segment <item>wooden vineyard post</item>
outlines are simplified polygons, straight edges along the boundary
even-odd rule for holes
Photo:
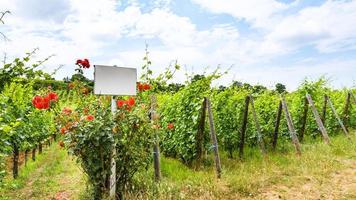
[[[328,102],[327,95],[324,95],[324,101],[323,106],[321,119],[323,124],[325,124],[326,117],[327,103]]]
[[[38,149],[38,154],[42,154],[42,142],[39,142]]]
[[[155,131],[154,136],[155,137],[154,142],[153,153],[154,163],[154,167],[155,181],[160,181],[161,177],[160,168],[160,155],[159,144],[159,140],[157,131]],[[152,95],[151,98],[151,120],[153,120],[153,123],[156,124],[159,117],[157,113],[156,114],[157,103],[157,99],[155,95]]]
[[[214,123],[213,119],[213,115],[211,107],[211,103],[209,99],[205,97],[206,98],[204,98],[207,103],[207,107],[209,120],[210,130],[211,137],[214,147],[214,151],[215,161],[217,176],[219,178],[221,178],[221,166],[219,154],[217,138],[216,136]]]
[[[285,115],[285,119],[286,117],[288,127],[291,137],[292,141],[294,145],[298,155],[301,155],[301,149],[299,141],[295,130],[291,116],[289,112],[285,98],[283,96],[282,101],[282,105]]]
[[[349,91],[347,94],[346,101],[344,109],[343,118],[345,119],[343,119],[346,130],[348,130],[349,114],[350,101],[351,97],[351,93]]]
[[[111,173],[109,181],[109,194],[111,198],[115,198],[116,194],[116,159],[115,161],[116,153],[116,144],[113,145],[113,146],[111,162]],[[113,115],[114,115],[117,109],[117,105],[112,95],[111,100],[111,111]]]
[[[346,136],[348,136],[349,135],[347,130],[340,118],[335,109],[332,102],[328,96],[326,96],[327,100],[332,111],[334,115],[342,129]]]
[[[308,102],[307,98],[304,98],[304,106],[302,120],[301,124],[302,123],[299,136],[300,141],[302,142],[304,138],[305,129],[307,120],[308,112]]]
[[[258,143],[262,153],[265,157],[266,153],[266,151],[264,143],[262,136],[262,134],[259,122],[255,109],[254,104],[253,97],[250,95],[251,110],[252,112],[256,127]]]
[[[330,139],[329,138],[326,130],[323,124],[318,112],[310,95],[308,94],[307,93],[306,97],[310,106],[316,121],[320,131],[321,131],[322,136],[324,141],[325,142],[329,144],[330,143]]]
[[[206,114],[206,110],[207,104],[206,99],[205,97],[202,103],[202,107],[201,109],[200,120],[198,126],[198,131],[196,137],[196,142],[197,160],[197,165],[200,166],[201,164],[202,157],[203,151],[203,144],[204,136],[205,124]]]
[[[36,145],[32,150],[32,160],[35,161],[36,159]]]
[[[277,143],[279,128],[280,122],[282,111],[282,103],[280,100],[277,112],[277,115],[275,125],[274,133],[273,137],[272,146],[273,151],[275,151]]]
[[[28,155],[29,151],[27,148],[25,151],[25,166],[27,166],[28,159]]]
[[[243,157],[243,151],[245,139],[245,135],[246,129],[248,118],[248,109],[250,100],[250,96],[246,96],[245,101],[245,107],[243,113],[243,119],[242,126],[240,131],[240,135],[239,152],[239,156],[241,160]]]
[[[19,160],[19,147],[15,144],[14,143],[13,150],[13,177],[15,180],[18,176]]]

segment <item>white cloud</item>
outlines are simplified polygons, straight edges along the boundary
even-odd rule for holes
[[[290,5],[273,0],[247,0],[249,1],[241,0],[236,0],[232,1],[228,0],[218,0],[220,1],[212,0],[191,0],[211,12],[219,14],[228,14],[240,20],[245,20],[249,23],[256,27],[260,27],[267,28],[272,25],[275,20],[276,15],[280,12],[288,8]]]
[[[347,50],[356,49],[356,27],[354,23],[356,20],[356,1],[342,0],[338,1],[332,0],[328,0],[319,6],[309,7],[304,8],[293,14],[287,14],[286,10],[303,2],[295,1],[289,4],[282,3],[274,0],[231,1],[225,0],[219,1],[207,0],[191,0],[211,12],[219,14],[228,14],[234,17],[238,20],[245,20],[253,27],[264,28],[259,32],[261,35],[259,39],[246,38],[260,43],[256,55],[267,55],[278,56],[298,49],[304,46],[311,45],[321,52],[326,53]]]
[[[47,71],[61,64],[65,65],[56,77],[60,78],[73,73],[74,62],[77,58],[88,57],[93,63],[102,64],[114,64],[140,68],[144,51],[144,44],[143,40],[147,40],[149,44],[150,57],[153,62],[153,69],[159,72],[173,60],[178,59],[179,63],[189,69],[193,66],[195,71],[201,72],[204,67],[209,66],[213,68],[220,64],[225,68],[234,65],[228,78],[224,78],[222,82],[227,83],[236,74],[235,78],[253,83],[257,81],[269,85],[275,82],[288,83],[291,89],[300,80],[309,74],[315,75],[323,73],[318,62],[311,64],[319,66],[311,69],[304,67],[308,65],[291,63],[292,68],[279,67],[280,63],[268,63],[272,59],[287,54],[306,45],[314,45],[321,52],[337,51],[347,49],[353,49],[356,45],[355,41],[356,27],[352,24],[356,19],[355,1],[329,1],[318,7],[306,8],[292,15],[286,15],[285,11],[297,3],[287,4],[272,0],[230,1],[192,0],[211,12],[229,14],[240,20],[244,20],[253,27],[261,28],[257,32],[241,34],[234,24],[214,24],[210,28],[202,29],[187,16],[179,16],[168,7],[173,4],[171,0],[157,0],[150,3],[150,9],[144,8],[138,1],[132,0],[124,7],[119,7],[124,3],[114,0],[104,0],[100,1],[92,0],[53,0],[62,9],[55,9],[51,3],[43,5],[34,0],[0,0],[0,8],[9,8],[13,14],[6,17],[6,24],[1,31],[5,30],[11,42],[0,41],[0,50],[14,56],[18,56],[36,47],[41,48],[37,58],[43,58],[52,54],[57,55],[45,65]],[[342,73],[350,74],[350,62],[335,62],[324,65],[323,71],[331,71],[341,77]],[[183,75],[179,74],[177,79],[182,81]],[[92,74],[91,68],[86,75]],[[47,13],[53,10],[53,16]],[[131,47],[130,41],[136,41]],[[137,45],[137,40],[143,43]],[[303,69],[305,73],[299,72]]]
[[[166,66],[172,59],[178,59],[185,63],[195,65],[206,65],[214,58],[220,57],[210,64],[215,65],[217,60],[222,60],[224,52],[222,50],[226,44],[233,42],[240,36],[236,28],[226,24],[215,26],[207,30],[198,30],[188,17],[182,17],[175,14],[169,10],[156,8],[144,14],[136,4],[132,4],[121,11],[117,11],[117,1],[112,0],[102,1],[88,0],[84,1],[74,0],[70,0],[68,8],[67,15],[63,17],[62,23],[58,23],[46,18],[39,18],[36,16],[21,15],[12,15],[7,26],[9,30],[7,33],[10,38],[16,38],[16,40],[6,43],[4,51],[12,55],[24,52],[36,47],[40,48],[42,57],[46,54],[56,54],[56,57],[52,59],[55,63],[65,64],[69,71],[75,59],[82,56],[98,58],[94,61],[104,62],[100,57],[107,53],[111,54],[116,50],[112,49],[108,52],[103,49],[108,48],[114,48],[120,46],[120,39],[130,40],[130,38],[154,38],[159,40],[161,44],[154,49],[158,49],[152,55],[158,59],[157,66]],[[139,66],[142,59],[143,53],[143,48],[139,51],[135,50],[131,50],[118,53],[118,58],[111,58],[124,65]],[[41,8],[41,6],[32,8],[33,12]],[[11,8],[12,2],[8,1],[9,8]],[[23,26],[24,20],[27,20],[27,25]],[[16,7],[15,11],[24,9]],[[219,49],[216,54],[214,49]],[[62,73],[68,73],[68,71]]]
[[[266,36],[266,40],[277,43],[284,46],[287,49],[297,49],[306,45],[313,45],[321,52],[331,52],[356,49],[356,28],[355,24],[356,20],[356,1],[327,1],[327,2],[318,7],[311,7],[303,9],[295,15],[284,18],[274,29],[271,33]]]

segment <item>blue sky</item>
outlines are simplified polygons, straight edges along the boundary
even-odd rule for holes
[[[140,68],[146,42],[149,46],[150,56],[154,70],[158,73],[176,59],[183,68],[182,72],[177,74],[175,81],[184,81],[184,70],[194,73],[202,73],[208,65],[213,71],[219,64],[223,70],[231,67],[229,74],[214,83],[227,85],[236,80],[273,87],[277,82],[285,83],[288,89],[293,91],[304,78],[315,79],[324,75],[330,79],[333,87],[356,86],[356,0],[325,1],[295,0],[156,0],[149,1],[139,0],[120,1],[112,0],[1,0],[0,10],[9,10],[13,13],[5,17],[6,25],[0,25],[0,31],[5,33],[11,41],[0,40],[0,53],[6,53],[8,58],[20,56],[36,47],[40,49],[35,59],[40,59],[55,54],[44,66],[44,70],[51,71],[60,65],[64,65],[55,76],[60,79],[73,73],[75,59],[89,58],[92,64],[105,64]],[[85,73],[91,78],[93,72],[92,69]]]

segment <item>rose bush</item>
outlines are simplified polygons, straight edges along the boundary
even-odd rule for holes
[[[85,102],[79,103],[75,111],[68,112],[68,108],[63,110],[62,115],[56,119],[60,122],[61,128],[61,132],[64,136],[63,144],[60,140],[60,145],[66,147],[71,154],[75,155],[83,170],[88,176],[89,182],[93,189],[93,197],[96,199],[100,199],[108,190],[108,182],[110,174],[110,166],[114,141],[112,130],[113,125],[112,114],[110,110],[110,104],[101,99],[96,99],[95,96],[90,96],[85,98]],[[85,113],[87,108],[89,113]]]
[[[139,188],[137,180],[135,176],[136,172],[144,172],[151,161],[152,152],[151,147],[152,133],[150,121],[148,117],[148,106],[145,100],[151,87],[148,83],[142,85],[142,90],[139,89],[139,94],[136,98],[132,97],[116,99],[117,111],[112,113],[110,107],[110,97],[98,96],[90,94],[83,94],[81,90],[83,83],[76,81],[68,95],[66,103],[57,119],[58,128],[63,136],[63,140],[59,145],[65,147],[71,154],[75,155],[78,161],[87,175],[89,183],[93,189],[93,199],[100,199],[108,193],[109,187],[109,178],[111,174],[111,160],[115,158],[116,166],[117,196],[121,198],[125,192]]]

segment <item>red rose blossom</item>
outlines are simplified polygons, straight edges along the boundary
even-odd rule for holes
[[[50,106],[50,98],[49,96],[43,97],[36,95],[32,100],[32,104],[33,104],[35,108],[40,109],[48,109]]]
[[[122,107],[124,106],[125,102],[124,100],[118,100],[117,103],[117,107],[121,108]]]
[[[43,107],[43,109],[48,109],[50,106],[50,102],[51,100],[49,96],[45,96],[47,97],[44,97],[42,101]]]
[[[150,85],[145,83],[143,86],[143,89],[146,90],[150,90],[151,88],[151,86]]]
[[[139,82],[138,81],[137,87],[140,92],[144,90],[143,85]]]
[[[51,102],[52,101],[57,101],[58,99],[58,95],[56,93],[52,92],[51,91],[48,95],[48,96]]]
[[[132,97],[130,97],[127,101],[127,105],[129,106],[133,106],[135,103],[135,99]]]
[[[66,132],[67,131],[66,127],[62,127],[60,130],[60,131],[63,136]]]
[[[79,58],[76,62],[76,66],[77,65],[82,68],[90,68],[90,64],[88,59],[80,60]]]
[[[84,118],[88,121],[90,121],[94,120],[94,116],[92,115],[88,115]]]
[[[173,123],[169,123],[167,126],[168,129],[174,129],[174,124]]]
[[[37,95],[34,97],[33,96],[32,102],[33,106],[38,107],[36,105],[40,103],[42,101],[42,97]]]

